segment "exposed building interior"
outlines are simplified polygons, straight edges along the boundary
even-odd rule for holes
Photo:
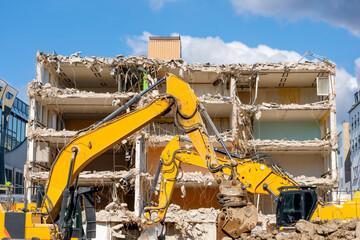
[[[28,84],[29,108],[29,118],[27,126],[28,148],[28,157],[24,175],[27,186],[38,185],[45,185],[49,171],[59,152],[79,131],[101,120],[136,95],[169,73],[174,74],[188,83],[204,106],[221,134],[228,149],[243,156],[259,152],[269,153],[300,184],[316,184],[324,195],[325,200],[333,200],[336,196],[327,190],[337,189],[337,157],[335,89],[335,65],[331,63],[316,62],[296,63],[272,63],[213,65],[209,63],[203,64],[189,64],[180,58],[170,60],[154,50],[158,57],[125,57],[121,55],[114,57],[81,57],[79,52],[68,56],[37,52],[36,78]],[[184,133],[174,125],[173,117],[170,112],[118,144],[110,150],[99,156],[84,169],[79,178],[79,186],[98,186],[101,190],[99,194],[101,201],[97,206],[97,218],[99,235],[122,239],[125,235],[137,237],[142,210],[148,199],[152,180],[158,164],[161,152],[174,135]],[[217,184],[207,170],[195,166],[183,164],[184,176],[177,182],[166,220],[169,235],[191,234],[195,239],[211,239],[216,230],[215,221],[217,212],[220,207],[215,196],[218,192]],[[266,214],[274,214],[275,206],[270,195],[256,195],[251,197],[259,212]],[[160,85],[156,90],[146,96],[133,110],[147,102],[157,93],[165,92],[164,85]],[[216,147],[221,147],[213,132],[209,131],[211,142]],[[121,183],[126,176],[131,185],[125,188]],[[169,39],[177,44],[179,39]]]

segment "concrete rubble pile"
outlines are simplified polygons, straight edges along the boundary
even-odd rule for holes
[[[360,222],[358,218],[354,218],[344,223],[340,219],[335,219],[328,221],[323,221],[319,218],[315,218],[314,220],[310,221],[303,220],[299,220],[295,225],[296,231],[292,232],[281,232],[274,230],[268,232],[264,231],[254,231],[250,234],[243,233],[239,239],[246,240],[263,240],[267,239],[286,240],[325,240],[360,239]]]
[[[128,223],[135,222],[133,223],[139,222],[139,218],[135,216],[134,212],[128,210],[127,204],[125,203],[120,203],[116,201],[114,201],[107,205],[104,210],[100,210],[100,211],[96,213],[96,217],[97,221],[104,222],[124,222]]]
[[[165,225],[170,226],[175,226],[176,231],[170,228],[169,230],[171,235],[169,239],[205,239],[206,234],[209,234],[206,224],[213,224],[216,222],[217,214],[221,211],[213,208],[202,208],[194,210],[183,210],[177,205],[171,204],[168,209],[165,221]],[[119,238],[123,238],[127,235],[126,226],[130,224],[137,225],[140,229],[144,227],[145,221],[144,217],[136,217],[134,212],[128,210],[126,203],[119,203],[117,200],[107,205],[104,210],[102,210],[96,213],[97,222],[115,223],[116,225],[112,226],[111,231],[111,236]]]
[[[165,223],[173,223],[178,231],[175,235],[179,235],[174,239],[206,239],[207,234],[209,234],[209,230],[206,224],[210,223],[211,224],[215,224],[217,216],[220,210],[212,208],[201,208],[194,210],[188,210],[188,211],[180,209],[179,205],[171,204],[169,208],[166,216]]]

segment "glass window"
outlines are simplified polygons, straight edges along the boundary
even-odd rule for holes
[[[6,98],[10,100],[11,99],[12,99],[14,95],[10,92],[7,92],[5,96],[6,96]]]
[[[9,169],[5,169],[6,181],[12,183],[13,183],[13,170]]]
[[[17,98],[14,100],[13,107],[18,108],[18,99]]]
[[[46,107],[44,106],[42,106],[42,110],[41,115],[42,113],[42,117],[41,121],[43,125],[47,125],[46,124],[47,117],[46,114],[47,110],[46,112]]]
[[[356,137],[354,147],[354,151],[358,150],[357,149],[357,139]]]
[[[16,172],[15,175],[15,193],[18,194],[23,194],[23,174],[19,172]]]
[[[21,142],[22,141],[21,136],[21,125],[22,121],[18,118],[17,119],[17,127],[16,138],[18,142]]]
[[[304,198],[304,202],[305,206],[304,207],[305,213],[305,217],[307,218],[313,206],[314,202],[313,195],[309,192],[305,192]]]
[[[25,138],[25,133],[26,129],[25,131],[26,125],[27,124],[23,121],[21,121],[21,127],[22,125],[21,129],[21,133],[20,131],[21,135],[21,140],[22,142]]]
[[[16,120],[18,120],[14,115],[13,118],[13,126],[12,131],[13,129],[14,135],[12,136],[16,137],[17,127],[17,125],[18,121]]]
[[[283,219],[288,223],[293,223],[297,221],[299,219],[301,219],[301,194],[299,193],[296,193],[292,194],[288,194],[284,195],[283,202]]]
[[[12,123],[12,119],[13,121],[12,116],[12,115],[9,116],[8,125],[8,129],[12,129],[13,124]]]

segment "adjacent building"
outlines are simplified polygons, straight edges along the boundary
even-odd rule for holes
[[[28,154],[25,177],[28,186],[45,184],[51,166],[62,147],[69,142],[76,132],[102,119],[144,89],[144,84],[151,85],[168,73],[173,73],[188,82],[209,113],[229,149],[244,155],[261,151],[271,155],[301,184],[318,184],[321,194],[337,188],[337,145],[335,99],[335,65],[331,63],[267,63],[245,64],[240,63],[216,65],[210,64],[188,64],[181,59],[181,47],[180,38],[149,38],[149,56],[127,57],[120,55],[113,57],[81,57],[77,54],[66,56],[37,52],[36,79],[28,85],[29,100],[28,141]],[[161,152],[175,134],[182,134],[175,126],[172,115],[160,117],[143,129],[98,157],[85,168],[79,179],[79,185],[96,185],[101,187],[101,203],[97,206],[98,236],[123,238],[120,231],[135,238],[138,234],[137,219],[148,199],[152,177],[156,170]],[[167,219],[168,235],[183,235],[185,230],[197,239],[215,239],[215,219],[219,206],[216,196],[218,192],[217,186],[206,169],[183,164],[184,177],[179,180],[173,195],[172,205],[169,210]],[[271,196],[250,196],[261,213],[274,213],[275,209]],[[132,188],[124,190],[118,184],[120,179],[132,172],[140,172],[135,174]],[[111,210],[105,206],[114,201],[128,204]],[[336,200],[336,192],[325,195],[327,200]],[[210,137],[212,144],[217,147],[221,147],[214,137]],[[157,91],[164,92],[163,85]]]
[[[358,90],[354,95],[354,100],[353,104],[348,113],[349,113],[349,120],[350,136],[351,168],[351,184],[352,190],[353,192],[360,189],[359,175],[360,161],[360,126],[360,104],[359,100],[360,94]]]
[[[350,140],[350,131],[348,122],[343,122],[342,127],[342,131],[338,135],[338,169],[339,177],[338,196],[338,200],[341,201],[351,200],[352,185],[351,184],[351,163]]]
[[[26,133],[26,125],[28,121],[28,105],[17,97],[13,101],[6,128],[4,146],[5,175],[6,181],[12,183],[15,188],[15,193],[23,193],[24,180],[23,175],[24,170],[24,166],[27,160],[27,145],[25,133]],[[0,130],[2,127],[3,113],[3,109],[4,98],[10,99],[13,97],[11,92],[7,92],[0,103]],[[2,85],[6,86],[7,85],[2,79],[1,81]]]

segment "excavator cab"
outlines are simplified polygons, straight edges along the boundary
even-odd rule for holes
[[[276,224],[278,229],[283,230],[290,230],[294,228],[296,222],[301,219],[310,220],[317,206],[318,199],[315,186],[287,186],[285,187],[281,187],[278,189],[280,193],[277,200],[276,219]]]

